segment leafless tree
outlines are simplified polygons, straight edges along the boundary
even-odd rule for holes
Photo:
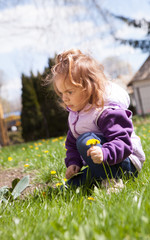
[[[40,14],[37,14],[37,21],[29,24],[29,22],[21,24],[20,19],[22,17],[19,13],[19,7],[17,10],[17,7],[26,3],[26,0],[0,0],[0,9],[5,10],[10,8],[14,8],[17,14],[8,15],[11,14],[6,11],[5,18],[0,18],[0,27],[7,31],[8,25],[11,25],[11,32],[9,36],[10,37],[16,36],[20,34],[26,36],[33,31],[38,31],[42,37],[43,33],[48,38],[50,38],[52,34],[55,34],[55,31],[62,31],[63,27],[59,21],[61,15],[61,17],[70,21],[76,20],[81,21],[93,20],[94,24],[99,26],[102,21],[108,26],[109,32],[113,37],[114,33],[114,27],[110,18],[110,14],[106,10],[102,8],[102,4],[104,0],[73,0],[32,0],[33,6],[34,4],[35,9],[40,10]],[[68,8],[68,12],[65,14],[59,11],[59,7],[63,7]],[[79,24],[78,28],[79,34],[84,34],[84,30]],[[38,21],[41,17],[41,10],[43,13],[42,18],[47,20],[42,23]],[[53,14],[51,15],[49,11],[49,6],[55,6],[53,9]],[[1,32],[0,35],[4,38],[3,32]]]
[[[127,62],[123,60],[118,57],[114,56],[110,57],[106,57],[108,58],[104,59],[102,63],[104,66],[105,71],[113,78],[117,78],[121,75],[128,75],[132,76],[133,72],[131,65]]]

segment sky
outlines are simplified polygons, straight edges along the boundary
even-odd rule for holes
[[[108,23],[105,15],[101,16],[99,12],[92,4],[93,0],[79,0],[73,1],[77,4],[71,4],[71,0],[66,0],[65,6],[62,0],[10,0],[0,1],[0,73],[3,72],[3,86],[1,89],[1,93],[2,97],[11,101],[15,101],[15,99],[21,96],[21,74],[23,73],[29,76],[31,71],[36,75],[38,71],[42,73],[48,62],[48,57],[54,57],[54,55],[70,48],[78,48],[82,51],[91,55],[99,61],[101,62],[108,57],[116,56],[130,63],[133,69],[133,72],[136,72],[146,59],[148,57],[148,53],[143,53],[128,46],[121,45],[114,40],[109,31],[114,31],[117,36],[123,38],[133,37],[134,38],[141,38],[145,37],[145,32],[140,29],[129,28],[128,26],[113,18]],[[143,0],[141,5],[141,0],[128,0],[124,1],[116,0],[97,0],[100,7],[113,13],[118,15],[122,15],[127,17],[139,19],[145,18],[150,21],[150,0]]]

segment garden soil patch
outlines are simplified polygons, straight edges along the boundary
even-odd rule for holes
[[[22,178],[25,176],[29,175],[30,179],[30,186],[26,188],[23,192],[23,196],[27,195],[31,193],[32,194],[36,188],[42,188],[43,186],[43,184],[39,184],[34,183],[34,181],[36,177],[36,173],[35,171],[31,172],[24,172],[24,169],[20,167],[19,168],[5,169],[1,169],[0,167],[0,187],[7,186],[7,187],[11,187],[12,185],[12,181],[17,178],[21,179]]]

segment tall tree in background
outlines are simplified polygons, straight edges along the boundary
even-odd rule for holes
[[[40,91],[38,95],[41,108],[45,121],[45,127],[47,127],[47,133],[48,133],[47,137],[50,137],[59,136],[66,133],[67,129],[67,117],[68,113],[63,110],[59,105],[58,102],[58,98],[53,89],[53,88],[52,84],[49,84],[49,86],[43,86],[42,81],[42,79],[45,79],[47,75],[51,73],[51,68],[54,64],[54,59],[49,59],[48,62],[48,67],[46,67],[43,74],[42,75],[38,74],[39,80],[40,78],[40,86],[42,86]]]
[[[41,112],[40,105],[38,101],[36,92],[34,88],[33,83],[34,76],[31,72],[31,77],[28,77],[23,74],[22,77],[22,111],[21,115],[22,129],[22,135],[25,141],[34,140],[38,139],[39,137],[40,134],[41,138],[43,137],[42,131],[42,127],[43,117]]]
[[[25,141],[37,140],[37,139],[53,137],[59,136],[65,134],[67,130],[67,113],[62,110],[57,103],[58,99],[56,95],[53,90],[52,84],[49,84],[49,86],[43,84],[43,80],[50,72],[51,67],[54,63],[54,59],[49,59],[48,67],[46,67],[43,74],[38,73],[36,77],[32,72],[30,78],[22,74],[22,86],[23,84],[22,93],[22,113],[21,117],[22,123],[22,134]]]
[[[144,52],[149,52],[150,54],[150,21],[147,20],[143,18],[144,19],[133,19],[126,17],[122,16],[112,15],[116,18],[122,21],[128,25],[129,26],[131,26],[135,28],[139,28],[145,31],[145,35],[144,39],[128,39],[124,39],[116,37],[114,38],[118,41],[123,44],[127,44],[133,47],[134,48],[138,48],[142,50]]]

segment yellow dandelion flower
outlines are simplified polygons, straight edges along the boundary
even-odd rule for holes
[[[97,139],[89,139],[86,143],[87,147],[89,145],[95,145],[100,144],[100,141]]]
[[[37,143],[34,143],[35,146],[37,146]]]
[[[14,159],[12,157],[8,157],[8,161],[12,161]]]
[[[58,138],[61,140],[64,138],[61,136]]]
[[[62,183],[56,183],[56,187],[62,186]]]
[[[27,161],[29,161],[28,157],[26,160]]]
[[[88,197],[88,200],[93,201],[94,201],[96,200],[92,197]]]
[[[29,167],[29,164],[25,164],[24,167],[27,167],[25,168]]]
[[[32,144],[31,146],[30,144],[29,148],[33,148]]]
[[[38,154],[37,156],[40,157],[42,156]]]
[[[38,145],[42,145],[41,141],[40,143],[39,141]]]
[[[46,153],[50,152],[47,150],[42,151],[45,153]]]
[[[58,141],[58,138],[56,138],[51,141],[54,142]]]
[[[23,146],[22,150],[24,151],[25,149]]]
[[[67,148],[65,148],[65,151],[67,151]]]
[[[55,169],[54,171],[53,169],[50,173],[52,174],[50,175],[55,175],[56,173]]]
[[[68,180],[66,178],[62,179],[66,182]]]
[[[36,147],[34,148],[37,150],[40,148]]]
[[[43,142],[45,142],[45,139],[42,139]]]

